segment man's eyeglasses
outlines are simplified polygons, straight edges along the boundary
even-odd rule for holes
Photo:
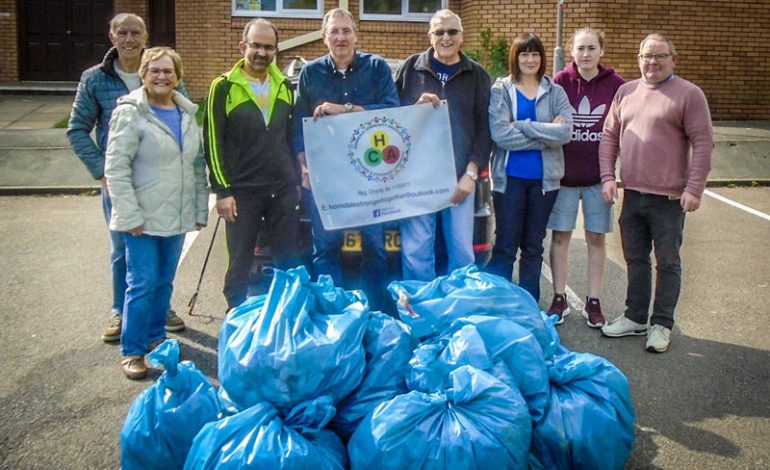
[[[265,53],[272,53],[276,51],[276,46],[267,44],[262,44],[254,42],[252,43],[246,43],[248,47],[249,47],[253,49],[258,50],[262,49]]]
[[[454,29],[446,29],[448,30],[441,29],[435,30],[430,33],[434,35],[440,37],[444,36],[444,34],[448,34],[450,36],[454,36],[461,32],[462,32],[462,30],[452,28]]]
[[[668,53],[660,53],[658,54],[639,54],[637,57],[645,62],[651,62],[653,58],[654,59],[659,62],[664,60],[669,57],[673,55],[674,54]]]
[[[162,74],[169,76],[176,74],[174,69],[167,69],[149,68],[151,69],[147,69],[147,73],[152,76],[159,76]]]

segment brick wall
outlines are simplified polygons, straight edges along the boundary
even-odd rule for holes
[[[584,26],[593,26],[605,30],[608,42],[603,63],[614,67],[627,79],[640,76],[635,57],[639,41],[650,32],[662,32],[674,40],[679,55],[678,74],[698,84],[708,97],[714,119],[770,119],[770,75],[766,72],[770,39],[770,0],[564,0],[564,41],[565,49],[572,31]],[[204,97],[212,78],[229,69],[240,56],[237,45],[243,26],[250,18],[232,17],[230,0],[176,0],[177,47],[185,62],[187,74],[185,79],[194,97]],[[510,0],[450,0],[449,7],[462,16],[467,49],[479,49],[479,30],[490,27],[497,37],[504,37],[510,42],[520,31],[536,32],[545,42],[549,75],[555,42],[556,0],[518,0],[513,7]],[[426,23],[363,21],[359,23],[359,48],[390,58],[403,58],[428,46]],[[18,21],[16,0],[0,0],[0,11],[11,15],[0,17],[0,46],[4,52],[0,57],[0,81],[18,81]],[[320,29],[320,19],[275,19],[283,39]],[[299,55],[311,59],[326,53],[326,48],[320,40],[278,54],[279,66],[286,65],[290,56]],[[139,14],[148,22],[148,0],[114,0],[115,12],[129,11]],[[350,0],[349,8],[358,18],[359,0]],[[339,4],[335,0],[325,0],[325,11]],[[565,61],[570,62],[569,50],[565,52]]]
[[[566,0],[564,7],[564,48],[574,30],[587,26],[602,28],[608,37],[603,63],[612,66],[627,79],[637,78],[640,74],[636,60],[639,42],[649,33],[658,32],[665,34],[674,41],[679,58],[676,73],[700,86],[708,98],[714,119],[770,119],[770,74],[766,72],[769,56],[767,50],[770,39],[770,0],[741,1],[693,0]],[[461,10],[466,30],[488,27],[510,41],[521,32],[536,32],[543,40],[546,46],[548,70],[550,75],[555,43],[556,1],[519,0],[516,8],[509,8],[509,0],[462,0]],[[468,42],[470,47],[477,47],[477,37]],[[571,61],[568,49],[565,53],[565,63]]]
[[[185,82],[194,97],[204,97],[211,82],[218,75],[230,69],[233,63],[241,57],[238,47],[244,25],[252,18],[233,17],[231,13],[232,5],[230,0],[190,0],[183,2],[176,0],[176,19],[177,49],[182,56],[186,66]],[[388,58],[403,58],[412,53],[425,49],[429,45],[427,35],[428,23],[368,21],[360,21],[358,25],[358,48],[364,51],[376,53]],[[281,39],[287,39],[320,29],[322,19],[279,19],[272,19],[279,30]],[[323,41],[319,40],[301,46],[280,52],[277,59],[279,66],[284,67],[293,56],[301,56],[309,60],[328,53]],[[349,4],[350,11],[358,18],[359,0],[352,0]],[[334,0],[325,0],[325,12],[337,6],[338,2]],[[450,0],[450,6],[458,10],[460,1]]]
[[[18,20],[16,0],[0,0],[0,13],[9,15],[0,17],[0,48],[3,52],[0,56],[0,82],[15,82],[19,80],[19,55],[18,32],[17,28]]]

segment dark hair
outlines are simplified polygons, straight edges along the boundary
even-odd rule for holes
[[[258,26],[271,28],[274,33],[276,40],[276,47],[280,39],[279,38],[278,31],[276,27],[273,23],[268,20],[261,18],[254,18],[247,23],[244,27],[242,35],[242,41],[245,42],[248,40],[247,37],[249,32],[252,27],[256,27]]]
[[[544,76],[546,68],[546,58],[544,45],[538,36],[533,33],[522,33],[516,37],[511,47],[508,58],[509,66],[509,72],[515,83],[521,80],[521,71],[518,64],[518,56],[524,52],[537,52],[540,56],[541,60],[540,67],[538,71],[538,81]]]

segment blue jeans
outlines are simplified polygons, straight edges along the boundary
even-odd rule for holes
[[[628,273],[628,280],[625,317],[638,323],[647,323],[651,298],[652,272],[650,255],[654,248],[656,263],[656,278],[655,297],[650,324],[658,324],[670,329],[674,326],[674,313],[681,289],[681,277],[682,273],[680,253],[683,237],[685,215],[678,200],[672,200],[665,196],[646,194],[626,189],[619,221],[622,245]]]
[[[404,280],[432,281],[436,276],[434,243],[435,241],[437,213],[430,214],[403,219],[399,224],[401,240],[402,268]],[[450,207],[441,211],[442,228],[447,251],[448,261],[447,271],[450,273],[456,269],[475,263],[473,247],[474,213],[474,196],[472,192],[460,205]]]
[[[148,235],[134,236],[127,232],[121,232],[126,246],[127,278],[128,287],[125,299],[121,337],[122,356],[137,355],[145,355],[149,343],[165,337],[165,324],[173,289],[173,282],[180,257],[185,236],[181,235],[166,237]]]
[[[359,280],[359,286],[366,293],[371,310],[377,310],[383,308],[387,284],[387,259],[384,241],[384,229],[382,223],[356,228],[360,231],[362,244],[362,256]],[[304,199],[310,208],[313,240],[313,266],[315,275],[327,274],[331,276],[336,286],[343,286],[343,280],[340,253],[344,234],[343,230],[325,230],[311,192],[303,188]]]
[[[125,294],[127,288],[126,277],[126,250],[122,234],[124,232],[120,232],[109,230],[111,250],[110,256],[112,277],[113,297],[113,302],[111,311],[113,315],[121,315],[123,310]],[[111,200],[104,189],[102,192],[102,204],[105,220],[109,228],[112,207]]]
[[[495,243],[487,271],[510,280],[513,273],[513,266],[520,249],[519,272],[519,285],[533,296],[539,302],[540,290],[540,277],[544,250],[543,243],[546,233],[546,226],[559,190],[543,192],[541,180],[531,180],[507,177],[505,193],[493,192],[493,200],[495,209],[496,227]]]

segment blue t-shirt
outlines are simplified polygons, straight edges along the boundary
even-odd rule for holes
[[[182,150],[182,140],[181,117],[181,110],[176,106],[172,109],[161,108],[154,105],[150,105],[152,109],[156,114],[168,127],[172,132],[181,150]]]
[[[543,178],[543,173],[542,152],[539,150],[511,150],[509,154],[505,173],[509,176],[524,179],[539,180]],[[516,120],[522,120],[529,119],[532,121],[537,121],[536,112],[536,99],[530,99],[525,96],[517,89],[515,89],[517,101],[517,113]]]
[[[459,70],[460,66],[460,62],[451,65],[447,65],[437,60],[431,53],[430,58],[431,68],[443,85]]]

